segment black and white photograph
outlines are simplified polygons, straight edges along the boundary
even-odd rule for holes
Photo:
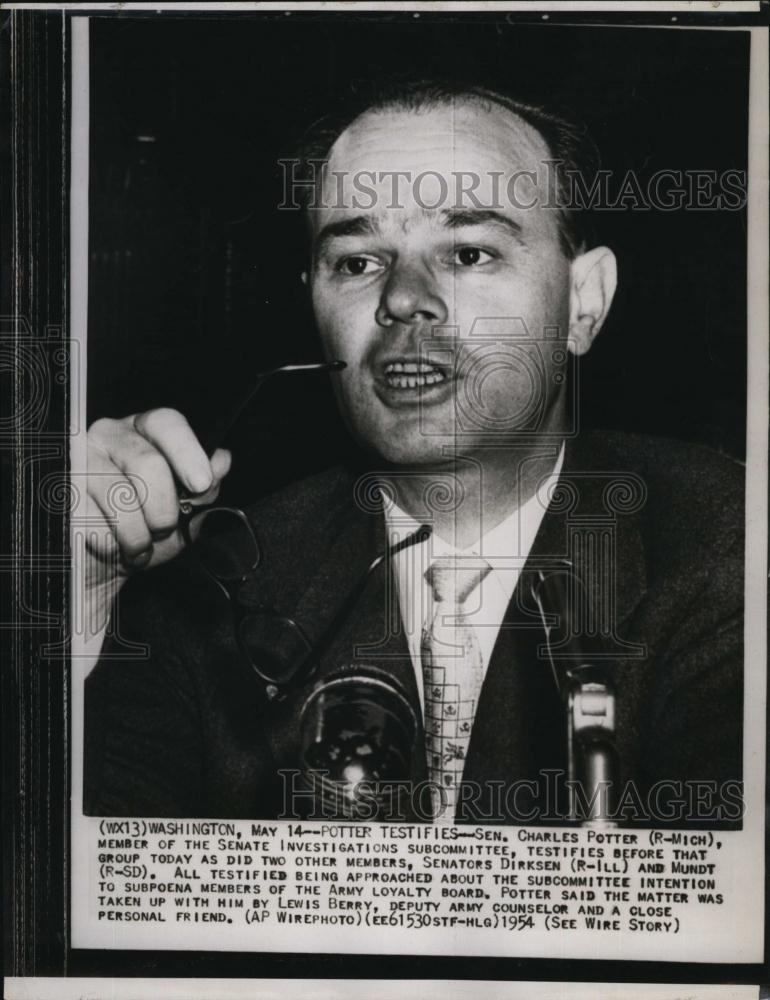
[[[8,566],[58,577],[26,590],[9,654],[45,667],[33,689],[21,685],[10,759],[47,789],[47,851],[65,924],[44,970],[26,955],[18,914],[13,997],[87,995],[25,992],[26,975],[77,977],[126,977],[153,996],[152,979],[206,996],[270,996],[365,980],[410,981],[416,995],[467,995],[449,980],[486,981],[494,996],[656,996],[756,997],[767,946],[764,914],[767,580],[767,5],[549,5],[200,4],[9,11],[14,162],[43,180],[3,204],[31,213],[3,254],[25,295],[3,301],[15,409],[6,422],[15,517],[40,510],[39,532]],[[58,152],[53,113],[41,140],[20,79],[61,102]],[[39,818],[28,792],[18,799],[8,855],[13,867]],[[36,282],[19,263],[43,247]],[[20,135],[36,135],[38,157],[19,154]],[[26,388],[41,374],[48,410]]]
[[[649,33],[641,96],[618,103],[615,81],[644,43],[623,30],[578,37],[575,29],[434,25],[434,59],[425,59],[421,27],[334,21],[316,47],[317,24],[115,22],[91,26],[91,156],[89,198],[89,501],[112,528],[88,546],[87,581],[117,595],[112,632],[85,687],[84,810],[91,815],[244,818],[342,817],[517,822],[571,818],[544,774],[581,775],[588,821],[598,809],[612,822],[740,823],[742,816],[746,175],[748,46],[746,37]],[[560,110],[566,96],[595,122],[610,149],[604,161],[587,125]],[[717,111],[703,93],[704,81],[723,92]],[[307,96],[322,67],[334,77]],[[304,66],[287,64],[289,38]],[[586,782],[606,782],[606,804]],[[549,103],[533,90],[563,88]]]

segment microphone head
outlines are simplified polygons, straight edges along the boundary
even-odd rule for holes
[[[411,774],[411,760],[417,733],[417,718],[401,685],[384,670],[368,665],[346,665],[322,678],[315,686],[302,708],[300,718],[301,763],[306,776],[315,780],[325,798],[333,798],[349,816],[355,814],[357,787],[365,782],[370,800],[378,784],[407,780]]]

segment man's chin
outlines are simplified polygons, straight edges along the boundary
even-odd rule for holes
[[[437,408],[433,410],[412,409],[394,412],[389,410],[357,420],[347,419],[347,425],[364,449],[375,455],[379,461],[395,467],[427,471],[434,467],[446,466],[469,443],[464,435],[459,435],[453,411],[449,416]]]
[[[450,436],[421,437],[417,440],[411,440],[404,436],[395,435],[386,439],[381,439],[368,443],[368,449],[381,462],[394,467],[426,472],[450,463],[457,450],[457,438]]]

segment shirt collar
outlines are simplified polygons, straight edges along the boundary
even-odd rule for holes
[[[430,538],[431,563],[441,557],[481,556],[493,565],[497,559],[509,559],[514,556],[527,556],[533,544],[562,468],[564,457],[564,444],[562,444],[552,472],[525,504],[515,509],[499,523],[484,533],[480,540],[461,550],[450,542],[434,534]],[[403,538],[417,530],[422,525],[389,499],[385,506],[386,531],[389,538],[398,537]]]

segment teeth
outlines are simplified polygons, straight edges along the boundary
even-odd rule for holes
[[[404,362],[389,363],[385,368],[385,373],[389,375],[393,373],[426,374],[434,372],[439,370],[433,365],[424,363]]]
[[[442,372],[435,370],[424,374],[412,375],[393,373],[388,373],[388,382],[391,387],[401,389],[410,389],[432,385],[444,381],[446,377]]]

